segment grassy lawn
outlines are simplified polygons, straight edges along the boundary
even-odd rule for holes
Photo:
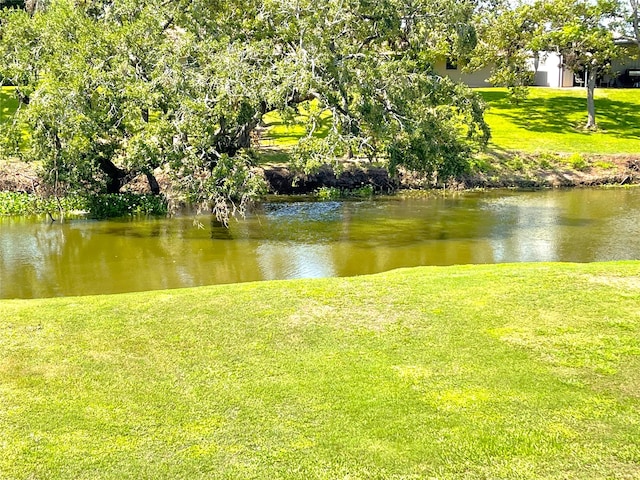
[[[198,478],[243,479],[461,479],[515,478],[520,479],[640,479],[640,262],[596,264],[538,264],[417,268],[355,278],[270,282],[109,296],[0,302],[0,479],[194,479]]]
[[[500,88],[476,89],[490,105],[485,117],[492,130],[491,148],[501,151],[519,151],[529,153],[566,153],[603,154],[636,153],[640,151],[640,89],[596,89],[596,117],[599,127],[597,132],[585,131],[582,127],[586,122],[586,91],[582,89],[558,89],[531,87],[529,98],[519,105],[514,105],[508,98],[506,89]],[[275,111],[265,116],[266,132],[262,139],[262,146],[278,149],[280,155],[295,143],[306,131],[294,121],[303,120],[308,113],[302,108],[300,115],[285,123]],[[318,135],[326,135],[329,127],[329,112],[322,113]],[[276,161],[286,159],[286,155],[282,158],[275,158],[275,153],[267,153],[267,157],[273,156]]]
[[[492,134],[491,146],[499,150],[530,152],[602,154],[636,153],[640,152],[640,89],[596,89],[596,118],[599,128],[598,132],[588,132],[581,128],[586,122],[586,91],[582,89],[554,89],[537,87],[530,89],[530,96],[518,106],[511,103],[505,89],[491,88],[478,90],[489,104],[490,108],[485,117],[491,128]]]
[[[0,123],[6,122],[14,113],[18,107],[18,100],[13,92],[14,88],[12,87],[0,87]]]
[[[263,118],[263,122],[266,128],[266,130],[261,138],[261,146],[266,147],[271,147],[280,149],[293,147],[298,141],[307,132],[301,122],[306,122],[310,114],[317,115],[317,127],[314,133],[318,137],[322,138],[326,137],[331,126],[331,114],[328,110],[320,111],[318,105],[317,101],[302,103],[298,109],[298,114],[289,118],[285,119],[276,111],[267,113]]]

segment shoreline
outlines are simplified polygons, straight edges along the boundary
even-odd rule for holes
[[[545,154],[528,154],[511,152],[507,154],[492,154],[475,161],[474,171],[446,181],[402,171],[396,177],[391,177],[386,169],[366,162],[346,162],[338,173],[328,164],[311,174],[296,173],[283,163],[266,164],[255,167],[257,173],[265,177],[269,195],[304,195],[315,194],[324,189],[347,195],[351,192],[368,191],[372,194],[387,194],[405,190],[463,190],[509,188],[521,189],[542,188],[570,188],[608,186],[640,185],[640,154],[566,156]],[[33,165],[23,162],[0,162],[0,191],[48,196],[47,189]],[[146,180],[140,176],[123,188],[123,193],[150,194]],[[158,180],[161,186],[161,193],[170,190],[170,178],[158,171]]]
[[[262,169],[270,187],[270,193],[281,194],[310,194],[323,187],[335,188],[345,191],[354,191],[370,185],[375,193],[418,189],[429,190],[451,189],[460,190],[511,188],[559,188],[607,186],[640,184],[640,155],[595,155],[529,154],[513,152],[499,155],[493,154],[478,161],[474,172],[446,181],[442,181],[409,172],[400,172],[396,178],[390,177],[386,169],[370,165],[366,162],[345,164],[344,170],[336,175],[331,167],[325,166],[316,173],[307,175],[294,173],[284,165],[269,165]]]

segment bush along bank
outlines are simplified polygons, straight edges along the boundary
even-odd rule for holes
[[[111,218],[140,215],[167,215],[167,202],[164,196],[145,194],[126,193],[118,194],[101,194],[88,196],[74,195],[59,197],[45,197],[32,193],[0,191],[0,215],[10,216],[27,215],[48,215],[53,219],[62,215],[79,214],[98,219]]]

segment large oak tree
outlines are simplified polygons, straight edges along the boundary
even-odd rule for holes
[[[264,113],[277,108],[286,119],[300,102],[312,102],[306,126],[307,133],[292,154],[301,169],[353,155],[386,160],[392,170],[401,166],[446,178],[463,171],[469,151],[487,140],[489,131],[482,117],[482,102],[467,88],[436,75],[432,67],[440,56],[469,50],[474,40],[470,19],[476,6],[472,1],[400,0],[220,0],[42,0],[34,12],[4,11],[0,31],[0,75],[12,80],[22,101],[14,125],[29,132],[28,148],[22,143],[19,155],[43,162],[52,182],[116,193],[134,175],[145,172],[151,180],[156,167],[168,167],[191,201],[207,201],[221,218],[227,217],[229,205],[241,206],[261,189],[251,167],[250,148]],[[320,112],[331,112],[331,128],[324,139],[314,135]]]

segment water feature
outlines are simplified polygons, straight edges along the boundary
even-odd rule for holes
[[[0,298],[27,298],[124,292],[273,279],[359,275],[410,266],[542,261],[588,262],[621,259],[640,259],[640,188],[584,189],[525,192],[500,191],[425,196],[421,198],[398,197],[368,201],[326,202],[269,202],[245,219],[232,222],[227,230],[206,217],[188,217],[107,221],[75,220],[52,224],[43,218],[0,218]]]

